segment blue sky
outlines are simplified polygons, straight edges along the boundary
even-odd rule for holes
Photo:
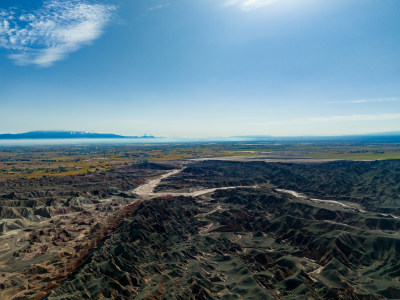
[[[400,131],[400,0],[124,0],[19,0],[1,0],[0,8],[0,133],[13,133],[34,130],[82,130],[133,135],[149,134],[172,137],[197,137],[247,135],[334,135],[394,131]]]

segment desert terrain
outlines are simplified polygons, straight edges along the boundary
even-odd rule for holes
[[[215,152],[204,146],[197,147],[208,154],[201,157],[197,155],[176,159],[176,148],[166,149],[171,159],[123,162],[107,170],[99,170],[82,174],[51,174],[29,177],[19,173],[0,181],[0,299],[396,299],[400,298],[400,160],[317,158],[304,154],[311,149],[291,152],[287,148],[261,155],[260,145],[240,156],[235,149],[250,146],[239,145],[229,154],[226,145],[214,146]],[[49,149],[38,149],[36,153],[47,157]],[[104,160],[113,158],[109,150]]]

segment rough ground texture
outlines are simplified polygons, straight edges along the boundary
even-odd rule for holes
[[[359,163],[347,163],[341,162],[311,165],[214,162],[207,161],[188,166],[184,171],[164,180],[157,190],[178,192],[210,187],[259,184],[259,188],[241,188],[217,191],[212,194],[195,197],[165,197],[142,203],[139,209],[113,234],[97,249],[93,251],[85,264],[49,295],[48,299],[80,299],[84,298],[133,299],[319,299],[395,299],[400,297],[400,220],[394,216],[379,213],[380,196],[381,185],[386,187],[385,193],[396,205],[396,168],[397,162],[375,162],[366,167]],[[291,179],[296,182],[295,188],[302,182],[305,187],[299,191],[314,193],[322,198],[331,196],[337,190],[339,197],[349,191],[352,201],[368,196],[367,203],[378,211],[369,211],[341,205],[347,201],[314,201],[310,198],[293,196],[275,189],[293,187]],[[338,183],[346,184],[346,189],[333,188],[319,191],[320,186]],[[364,183],[364,189],[357,188]],[[374,185],[370,188],[365,182]]]
[[[235,162],[223,161],[206,161],[197,163],[188,167],[181,173],[167,179],[157,189],[158,191],[205,187],[249,185],[268,182],[280,188],[301,192],[314,197],[349,201],[360,203],[367,209],[391,213],[400,214],[400,160],[383,160],[381,161],[339,161],[324,163],[310,163],[306,164],[296,163]]]
[[[158,199],[141,204],[140,208],[113,234],[96,250],[92,252],[85,264],[62,285],[51,293],[48,299],[97,299],[101,298],[120,299],[241,299],[307,299],[375,299],[399,297],[400,255],[400,238],[392,232],[383,231],[380,225],[370,223],[367,218],[345,211],[332,211],[299,202],[289,196],[275,192],[267,188],[219,191],[208,197],[194,199],[182,197]],[[400,230],[400,221],[387,218],[380,221],[391,223],[390,230]]]
[[[172,168],[164,165],[143,165],[123,170],[92,187],[89,180],[87,185],[75,190],[79,195],[64,194],[63,187],[55,191],[55,201],[33,206],[24,206],[33,218],[24,217],[24,210],[17,211],[22,217],[2,220],[8,226],[0,238],[0,299],[346,299],[400,299],[400,220],[397,215],[399,204],[399,161],[358,162],[336,162],[321,164],[289,164],[254,162],[205,161],[190,164],[182,171],[162,180],[155,191],[174,192],[173,196],[156,197],[153,192],[147,199],[143,194],[140,199],[124,188],[133,189],[146,181],[157,178]],[[250,186],[216,191],[195,197],[178,196],[181,193],[226,186]],[[16,202],[38,200],[34,197],[23,200],[4,192],[3,200]],[[27,195],[29,188],[27,184],[14,194]],[[91,190],[105,191],[96,196]],[[10,228],[11,224],[20,225],[19,229]],[[41,215],[35,213],[35,209],[42,209]],[[52,184],[44,185],[43,192]],[[33,190],[41,188],[34,184]]]
[[[148,179],[163,173],[171,167],[163,165],[144,164],[130,166],[115,172],[91,174],[86,176],[71,176],[24,180],[19,179],[2,183],[0,199],[0,299],[39,299],[59,284],[72,271],[82,263],[83,258],[107,236],[117,228],[121,221],[130,215],[138,204],[136,197],[130,194],[129,190],[143,183]]]

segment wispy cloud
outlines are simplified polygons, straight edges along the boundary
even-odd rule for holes
[[[164,4],[156,5],[149,8],[148,10],[151,11],[162,9],[167,7],[170,6],[170,3],[166,3]]]
[[[276,121],[257,123],[259,125],[299,125],[313,123],[323,123],[342,122],[346,122],[369,121],[384,121],[395,120],[400,119],[400,113],[388,113],[386,114],[363,114],[347,115],[343,115],[320,117],[315,117],[301,118],[289,120]]]
[[[223,5],[226,6],[234,6],[238,7],[244,11],[249,11],[263,7],[270,5],[278,1],[279,0],[226,0]]]
[[[33,64],[45,67],[50,66],[56,62],[63,59],[70,53],[76,51],[84,45],[90,44],[102,34],[103,30],[116,8],[114,5],[94,4],[84,0],[46,0],[41,8],[35,11],[27,12],[16,9],[4,10],[0,10],[0,47],[10,50],[12,54],[8,56],[18,65],[28,65]]]
[[[384,102],[395,102],[400,101],[400,98],[396,97],[391,97],[393,98],[384,98],[366,99],[351,100],[345,101],[327,101],[324,103],[335,104],[344,104],[342,103],[353,104],[371,103]]]

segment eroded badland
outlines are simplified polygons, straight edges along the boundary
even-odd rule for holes
[[[400,145],[284,145],[235,143],[219,144],[128,146],[2,148],[0,167],[0,299],[400,299],[400,160],[393,159],[400,153]]]

